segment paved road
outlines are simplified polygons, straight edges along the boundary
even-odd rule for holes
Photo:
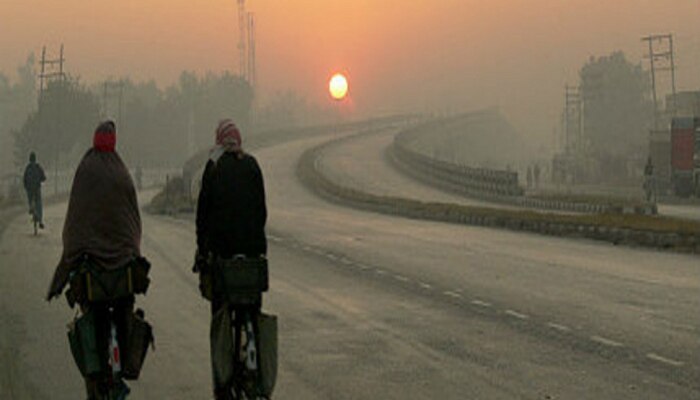
[[[320,168],[329,176],[345,185],[371,193],[379,195],[421,199],[429,201],[477,206],[500,207],[491,203],[484,202],[449,193],[421,183],[399,172],[385,157],[385,153],[398,131],[394,129],[388,129],[376,134],[357,136],[341,142],[325,150],[320,159]]]
[[[316,138],[273,147],[257,152],[266,177],[270,215],[272,291],[266,298],[266,309],[280,316],[281,363],[277,399],[464,399],[699,399],[700,323],[698,319],[700,279],[697,258],[495,230],[410,220],[351,210],[325,203],[300,186],[293,172],[300,152],[324,139]],[[48,231],[35,239],[24,216],[10,219],[0,242],[0,399],[74,399],[83,390],[68,350],[65,325],[74,315],[62,301],[47,304],[41,300],[60,249],[59,232],[66,204],[47,207]],[[147,297],[140,302],[156,329],[157,351],[149,356],[140,382],[133,385],[133,399],[209,399],[208,306],[197,294],[195,278],[189,272],[195,242],[191,221],[145,216],[143,250],[153,263],[153,285]]]

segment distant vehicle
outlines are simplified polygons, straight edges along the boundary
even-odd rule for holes
[[[695,196],[700,198],[700,124],[696,123],[695,137],[694,160],[694,176]]]
[[[696,135],[698,128],[700,128],[700,118],[686,117],[678,117],[672,119],[671,136],[671,175],[674,192],[678,197],[688,197],[696,192],[696,163],[695,165],[696,154],[698,150],[696,144],[697,140]]]

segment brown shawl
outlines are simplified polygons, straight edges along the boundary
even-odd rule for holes
[[[76,172],[71,191],[67,214],[63,231],[63,254],[54,274],[49,290],[48,299],[60,295],[78,258],[83,254],[90,254],[98,265],[108,269],[114,269],[123,265],[131,259],[140,255],[141,222],[135,188],[131,176],[118,154],[114,152],[101,152],[91,149],[86,153]]]

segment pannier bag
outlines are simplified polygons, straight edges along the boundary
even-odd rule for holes
[[[70,289],[65,293],[71,306],[76,303],[82,304],[86,302],[101,302],[118,300],[136,294],[145,294],[150,283],[148,275],[150,268],[150,263],[143,257],[136,258],[118,269],[108,270],[95,265],[87,256],[82,259],[79,267],[70,279]]]
[[[269,398],[272,396],[277,376],[278,348],[278,334],[277,317],[274,315],[259,313],[257,317],[258,333],[258,345],[261,380],[263,395]]]
[[[122,351],[122,359],[123,377],[128,380],[135,380],[139,377],[149,346],[155,347],[152,326],[145,320],[143,310],[137,308],[136,312],[132,313],[127,317],[126,326],[127,336]]]
[[[218,297],[226,299],[232,305],[247,305],[260,304],[261,298],[261,293],[267,291],[269,286],[268,275],[268,267],[267,258],[244,258],[218,259],[214,261],[213,270],[215,277],[213,284],[214,294]]]
[[[210,328],[210,345],[212,368],[214,376],[214,381],[217,387],[222,387],[229,384],[232,380],[234,375],[233,364],[234,366],[234,341],[232,333],[233,323],[230,311],[228,307],[224,306],[218,309],[213,315]]]
[[[69,325],[68,337],[73,358],[83,377],[101,373],[105,367],[100,361],[95,312],[89,311],[76,319]]]

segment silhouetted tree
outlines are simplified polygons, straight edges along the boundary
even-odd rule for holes
[[[21,127],[13,132],[15,143],[15,158],[20,164],[25,161],[27,153],[32,150],[36,151],[38,156],[48,164],[55,162],[57,156],[62,159],[65,154],[80,152],[90,146],[93,131],[99,118],[99,102],[95,95],[79,83],[78,79],[69,77],[62,81],[54,81],[49,83],[44,91],[37,110],[32,112]],[[64,160],[63,165],[74,165],[76,160]]]
[[[35,65],[34,55],[30,54],[24,64],[17,69],[17,80],[13,83],[5,75],[0,73],[0,168],[4,169],[11,166],[13,159],[12,131],[18,129],[25,121],[27,117],[36,107],[36,97],[34,65]],[[26,161],[26,155],[22,161]]]
[[[590,151],[596,156],[605,158],[626,156],[646,146],[651,119],[650,80],[648,75],[641,66],[630,63],[622,52],[617,51],[608,56],[591,59],[580,71],[581,87],[584,104],[584,133]]]

